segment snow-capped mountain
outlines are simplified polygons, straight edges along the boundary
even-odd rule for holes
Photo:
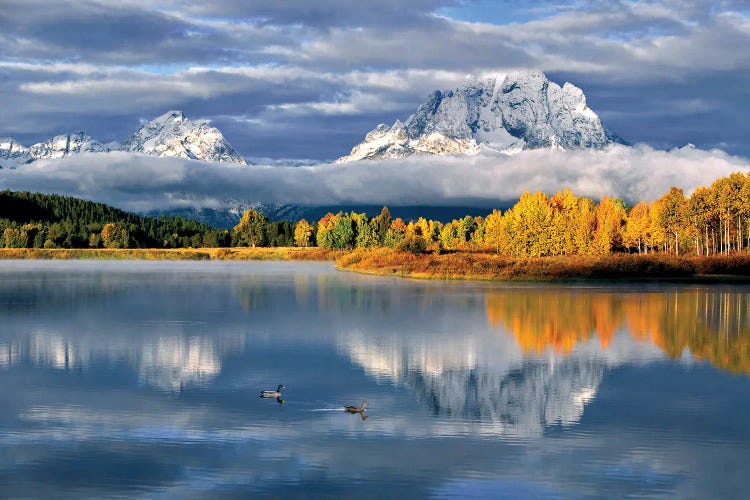
[[[353,148],[350,154],[336,160],[342,162],[366,159],[381,159],[405,157],[415,154],[476,154],[484,147],[507,154],[514,154],[526,149],[545,148],[567,150],[585,148],[602,148],[612,143],[625,144],[623,140],[607,130],[598,117],[586,104],[586,98],[581,89],[567,82],[562,87],[551,81],[541,72],[514,72],[481,79],[472,78],[456,89],[433,92],[404,123],[398,120],[391,127],[383,123],[366,135],[364,141]]]
[[[194,123],[184,116],[181,111],[170,111],[146,123],[129,138],[122,146],[122,150],[141,153],[161,157],[178,157],[211,161],[243,164],[248,165],[247,161],[231,147],[218,129],[205,123]]]
[[[7,167],[12,168],[41,159],[47,159],[60,158],[80,153],[89,152],[94,153],[107,152],[111,150],[106,146],[82,132],[77,132],[72,134],[58,135],[47,141],[35,144],[27,148],[10,138],[0,138],[0,168]]]
[[[60,158],[75,154],[87,152],[94,153],[109,152],[108,148],[98,141],[80,131],[73,134],[61,135],[56,136],[48,141],[32,145],[29,149],[31,156],[34,160]]]
[[[28,149],[11,138],[0,138],[0,168],[7,167],[13,168],[13,167],[33,161],[33,159]]]
[[[56,136],[47,141],[38,143],[27,148],[10,138],[0,138],[0,168],[7,167],[12,168],[41,159],[54,159],[81,153],[104,153],[117,150],[134,152],[161,157],[179,157],[207,161],[233,163],[248,165],[247,161],[231,147],[218,129],[205,123],[195,123],[186,118],[181,111],[170,111],[146,123],[121,145],[116,142],[103,144],[82,132]]]

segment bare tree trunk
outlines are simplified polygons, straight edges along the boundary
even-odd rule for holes
[[[737,250],[740,251],[742,250],[742,231],[741,220],[739,216],[738,215],[738,220],[737,239],[736,237],[737,243]]]
[[[715,233],[713,229],[711,230],[712,248],[712,253],[715,254],[717,249],[716,242]]]
[[[706,255],[709,255],[710,253],[710,240],[708,234],[708,226],[705,226],[705,232],[706,236],[705,240],[706,250]]]

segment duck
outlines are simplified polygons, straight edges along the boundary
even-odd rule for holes
[[[352,413],[356,413],[363,414],[365,411],[368,404],[368,403],[365,399],[360,406],[356,406],[350,405],[344,406],[344,410],[347,412]]]
[[[265,390],[261,391],[260,396],[262,398],[275,398],[280,399],[282,394],[281,393],[281,389],[285,388],[284,384],[279,384],[276,390]]]

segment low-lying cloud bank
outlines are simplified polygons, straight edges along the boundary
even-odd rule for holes
[[[369,161],[300,167],[262,166],[239,166],[171,158],[158,158],[122,152],[86,154],[55,160],[43,160],[11,170],[0,169],[0,188],[63,194],[104,202],[126,209],[140,212],[190,207],[219,209],[225,207],[228,199],[280,204],[315,205],[357,204],[364,205],[492,206],[497,203],[515,200],[525,190],[551,193],[569,187],[577,194],[597,198],[608,196],[623,198],[630,203],[657,198],[674,185],[690,193],[697,187],[733,172],[750,170],[750,161],[718,150],[707,151],[689,148],[661,152],[641,145],[634,147],[614,146],[602,151],[588,150],[569,152],[527,151],[510,158],[488,151],[475,156],[436,157],[426,156],[377,162]]]

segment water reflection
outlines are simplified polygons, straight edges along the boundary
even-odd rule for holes
[[[138,345],[109,338],[79,338],[56,333],[39,331],[11,341],[0,342],[0,368],[10,368],[25,365],[62,370],[87,369],[94,363],[109,364],[125,361],[130,364],[142,383],[163,391],[177,391],[190,386],[205,386],[221,372],[221,356],[242,352],[243,338],[204,336],[180,336],[174,335],[145,339]]]
[[[536,285],[507,287],[489,284],[414,282],[337,273],[327,265],[256,263],[215,264],[77,263],[63,270],[48,262],[35,271],[4,270],[0,286],[0,381],[4,397],[0,414],[0,488],[10,496],[39,496],[61,490],[71,496],[209,496],[217,490],[245,495],[356,494],[364,488],[373,495],[453,496],[466,489],[493,496],[497,489],[535,496],[647,496],[715,493],[716,482],[697,480],[708,469],[732,497],[743,491],[742,459],[750,450],[748,378],[727,372],[748,373],[748,290],[744,288],[650,285],[599,287]],[[258,390],[285,384],[284,404],[258,398]],[[366,399],[372,405],[358,417],[342,409]],[[72,472],[91,470],[85,479]]]
[[[519,437],[532,437],[541,435],[546,427],[553,424],[572,425],[580,419],[585,405],[594,398],[606,368],[619,361],[608,360],[593,345],[564,357],[551,353],[543,357],[528,357],[516,346],[501,337],[466,333],[458,340],[454,334],[405,337],[397,332],[379,336],[370,332],[343,336],[339,341],[340,347],[373,378],[407,388],[434,415],[473,424],[476,432]],[[648,350],[631,350],[627,353],[646,359],[653,353]]]
[[[707,360],[716,367],[736,373],[750,374],[750,294],[722,289],[696,288],[687,290],[644,292],[634,290],[611,293],[592,291],[574,291],[570,293],[543,290],[489,293],[486,298],[487,315],[491,325],[501,327],[512,334],[524,352],[539,353],[550,349],[560,355],[568,356],[577,344],[596,338],[603,349],[607,350],[616,331],[627,332],[634,340],[654,344],[672,359],[680,358],[687,350],[694,358]]]

